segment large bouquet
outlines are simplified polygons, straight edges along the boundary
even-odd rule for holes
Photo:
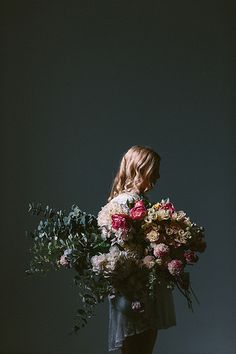
[[[187,266],[195,264],[199,258],[197,253],[205,251],[204,228],[193,223],[184,211],[176,211],[174,206],[168,198],[153,204],[143,197],[138,200],[129,200],[124,204],[120,204],[112,200],[99,210],[97,218],[80,210],[77,206],[73,205],[72,210],[67,217],[63,211],[57,212],[47,206],[44,212],[39,203],[36,207],[31,202],[29,211],[35,214],[44,216],[35,231],[30,233],[34,240],[33,257],[28,274],[39,272],[44,274],[52,267],[57,270],[64,268],[69,269],[73,268],[76,272],[74,279],[75,284],[79,286],[79,294],[82,300],[83,306],[77,310],[76,321],[74,328],[75,332],[86,324],[93,313],[94,306],[105,299],[108,294],[117,293],[122,294],[134,300],[138,300],[147,293],[151,296],[156,296],[156,286],[162,282],[172,289],[176,286],[186,298],[189,306],[192,310],[192,295],[197,299],[191,286],[189,272],[186,271]]]
[[[156,296],[155,285],[163,281],[172,289],[176,285],[183,295],[187,298],[189,307],[192,309],[192,303],[191,294],[195,295],[191,286],[189,274],[186,270],[186,266],[195,264],[198,260],[197,252],[202,252],[206,249],[206,244],[203,233],[204,229],[191,222],[184,211],[176,211],[174,206],[167,197],[167,199],[153,204],[144,199],[136,201],[127,201],[126,205],[121,205],[115,202],[108,203],[99,213],[97,218],[99,227],[101,231],[101,237],[111,245],[109,252],[93,256],[91,260],[94,271],[109,278],[110,283],[114,285],[115,291],[119,291],[127,296],[134,297],[139,297],[148,290],[150,296]]]

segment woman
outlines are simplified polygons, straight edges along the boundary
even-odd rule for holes
[[[167,328],[176,324],[174,304],[171,290],[164,285],[158,287],[158,296],[154,301],[147,297],[145,302],[135,301],[132,302],[123,296],[117,296],[113,294],[108,297],[109,303],[109,351],[121,349],[122,354],[152,354],[159,328]],[[124,205],[127,200],[148,198],[145,193],[154,187],[157,180],[160,176],[159,171],[160,157],[151,147],[135,145],[130,148],[124,155],[121,160],[119,168],[114,180],[108,200],[109,203],[111,199]]]

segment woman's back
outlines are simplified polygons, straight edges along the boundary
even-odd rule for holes
[[[148,295],[142,299],[144,307],[144,312],[137,312],[131,309],[131,301],[124,296],[117,293],[111,294],[108,296],[109,306],[109,328],[108,339],[109,337],[108,347],[109,351],[116,350],[122,347],[125,337],[137,334],[145,331],[151,328],[167,328],[176,325],[176,318],[172,290],[166,287],[167,286],[163,283],[157,286],[157,297],[152,299]],[[122,192],[122,193],[113,198],[110,202],[115,202],[124,205],[126,204],[127,200],[139,200],[142,196],[134,192]]]

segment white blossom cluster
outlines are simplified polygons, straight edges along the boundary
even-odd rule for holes
[[[96,255],[91,258],[91,262],[93,269],[94,272],[98,274],[103,273],[105,277],[106,276],[110,276],[117,268],[118,262],[120,265],[125,263],[128,265],[127,261],[129,258],[133,258],[135,257],[133,253],[128,251],[122,251],[115,245],[110,247],[110,249],[108,253]]]

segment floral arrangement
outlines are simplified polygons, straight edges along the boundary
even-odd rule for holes
[[[207,246],[204,237],[204,228],[198,226],[189,219],[184,211],[176,211],[174,205],[170,202],[169,198],[160,202],[153,204],[143,198],[137,201],[127,202],[125,206],[112,201],[102,208],[98,215],[98,225],[101,231],[101,237],[112,245],[108,253],[93,256],[91,260],[94,270],[97,274],[101,274],[110,279],[111,284],[115,284],[115,291],[119,291],[134,298],[139,298],[148,288],[150,296],[155,296],[155,285],[165,280],[167,286],[173,289],[175,285],[187,299],[189,307],[193,310],[191,294],[198,301],[191,286],[189,272],[185,271],[186,266],[195,264],[199,259],[197,252],[203,252]],[[136,278],[141,276],[141,280]],[[129,277],[126,273],[130,273]]]
[[[74,332],[76,332],[87,323],[87,319],[91,317],[95,306],[110,294],[121,293],[133,300],[139,300],[147,291],[151,297],[156,295],[156,286],[163,281],[172,289],[176,286],[186,298],[189,306],[192,310],[192,294],[198,303],[198,300],[191,286],[189,272],[186,271],[187,266],[195,264],[199,258],[198,253],[204,252],[206,245],[204,237],[204,228],[193,223],[184,211],[176,211],[174,206],[168,198],[157,203],[152,203],[143,197],[138,200],[129,200],[124,204],[120,204],[112,200],[100,209],[97,217],[81,211],[78,206],[72,205],[72,211],[67,215],[65,211],[55,211],[47,206],[44,211],[40,204],[35,205],[30,203],[29,213],[43,216],[45,220],[41,220],[36,230],[28,233],[33,239],[34,243],[31,249],[33,256],[27,274],[40,273],[45,275],[51,267],[55,270],[64,269],[73,269],[77,272],[74,278],[74,282],[79,288],[79,293],[83,306],[77,310]]]

